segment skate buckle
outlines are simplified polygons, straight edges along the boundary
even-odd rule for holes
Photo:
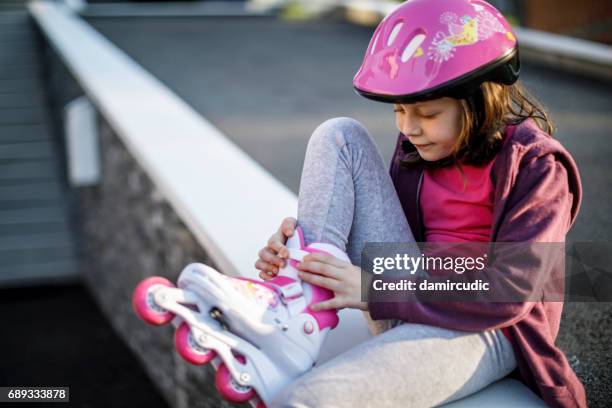
[[[302,311],[306,306],[306,301],[304,297],[304,293],[300,282],[295,282],[283,286],[279,285],[276,285],[279,295],[281,302],[288,307],[290,315],[294,316]]]
[[[303,295],[303,291],[301,283],[295,282],[282,286],[278,286],[282,298],[288,300],[298,297]]]

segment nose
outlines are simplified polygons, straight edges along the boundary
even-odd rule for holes
[[[400,132],[407,136],[412,136],[416,137],[422,134],[422,129],[421,129],[419,121],[415,119],[409,114],[404,114],[400,120],[399,128]]]

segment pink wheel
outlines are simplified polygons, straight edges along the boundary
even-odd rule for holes
[[[195,365],[203,365],[208,363],[216,356],[216,352],[214,350],[206,349],[197,344],[193,337],[192,332],[189,326],[186,322],[182,322],[176,331],[174,339],[176,348],[179,355],[188,362]]]
[[[229,402],[238,403],[246,402],[255,396],[256,394],[255,390],[251,387],[247,386],[243,386],[239,384],[233,379],[229,370],[223,362],[218,368],[215,379],[215,386],[223,398]],[[236,358],[240,363],[244,364],[246,361],[243,356],[236,356]]]
[[[162,325],[168,323],[173,319],[174,313],[166,310],[159,306],[154,302],[153,295],[155,291],[162,287],[168,287],[173,288],[176,286],[163,277],[153,276],[141,281],[135,289],[133,294],[132,301],[133,308],[137,315],[144,321],[153,325]]]

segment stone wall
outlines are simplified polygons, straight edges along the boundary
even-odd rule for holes
[[[104,118],[98,114],[98,125],[103,176],[99,185],[72,190],[72,206],[74,226],[78,239],[79,253],[84,282],[115,330],[142,362],[145,369],[171,406],[179,408],[188,407],[231,407],[221,400],[214,387],[214,371],[211,366],[196,367],[182,360],[175,350],[173,342],[174,328],[170,325],[162,327],[149,326],[140,320],[132,310],[131,297],[135,286],[145,277],[159,275],[175,281],[184,265],[196,261],[215,266],[190,232],[138,164]],[[50,106],[56,137],[63,138],[63,107],[68,102],[84,93],[52,49],[47,46],[42,51],[45,62],[46,92]]]

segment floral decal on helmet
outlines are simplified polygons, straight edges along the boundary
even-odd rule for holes
[[[460,17],[455,13],[451,12],[443,12],[440,17],[440,22],[447,25],[448,29],[448,33],[438,31],[434,37],[428,51],[428,55],[429,59],[439,62],[444,62],[453,57],[456,47],[472,45],[480,41],[486,40],[496,33],[502,33],[513,39],[512,33],[507,31],[498,20],[498,19],[489,12],[485,10],[481,9],[475,17],[467,15]]]

